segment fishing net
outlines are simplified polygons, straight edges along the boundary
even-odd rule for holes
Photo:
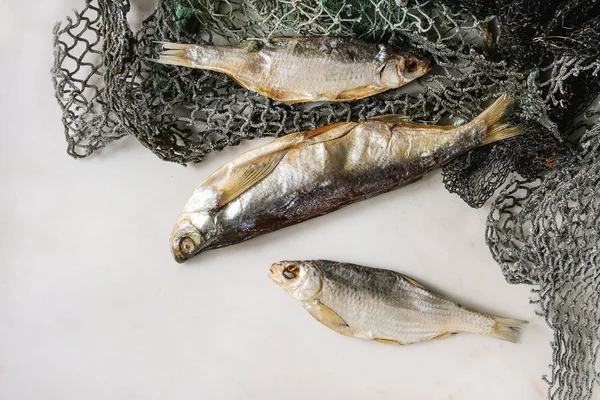
[[[597,158],[600,153],[600,122],[586,128],[574,160],[541,178],[524,179],[516,177],[501,193],[495,201],[488,219],[486,238],[495,259],[499,263],[508,282],[534,285],[532,301],[540,306],[542,315],[554,330],[552,374],[546,378],[550,386],[550,397],[554,399],[590,399],[600,379],[600,369],[597,364],[600,346],[600,163]]]
[[[526,134],[469,152],[443,168],[444,185],[474,207],[479,207],[505,185],[492,205],[486,235],[488,244],[509,282],[533,284],[534,300],[555,333],[548,396],[553,399],[589,399],[600,378],[598,370],[600,269],[598,250],[600,194],[597,155],[600,148],[600,129],[595,112],[600,86],[600,2],[591,0],[448,0],[436,1],[394,0],[160,0],[154,13],[134,33],[126,22],[130,6],[127,0],[86,0],[82,10],[54,28],[55,61],[51,75],[62,112],[68,155],[82,158],[129,134],[163,160],[179,163],[200,162],[207,153],[257,137],[276,136],[337,122],[395,113],[420,122],[461,124],[471,119],[502,93],[510,93],[516,100],[513,121],[522,125]],[[220,73],[154,64],[161,41],[218,44],[289,35],[340,35],[417,50],[429,56],[435,65],[431,72],[411,85],[362,100],[347,103],[303,104],[286,105],[247,91]]]

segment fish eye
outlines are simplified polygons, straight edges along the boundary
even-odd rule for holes
[[[194,252],[196,248],[196,245],[194,241],[189,237],[184,237],[180,240],[179,247],[180,250],[183,254],[188,255]]]
[[[404,67],[407,72],[412,73],[416,71],[419,67],[419,64],[415,58],[410,58],[406,60],[405,63]]]
[[[297,265],[293,264],[289,264],[291,265],[286,266],[283,271],[283,276],[287,279],[293,279],[297,277],[299,273],[299,269]]]

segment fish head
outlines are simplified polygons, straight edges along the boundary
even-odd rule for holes
[[[409,53],[397,53],[390,57],[384,66],[381,72],[380,79],[383,84],[388,87],[393,88],[399,87],[408,83],[424,75],[431,69],[429,61],[426,57],[417,54]]]
[[[322,274],[320,269],[312,263],[301,261],[283,261],[272,264],[268,276],[276,283],[298,300],[306,301],[314,299],[320,294],[322,287]]]
[[[179,217],[172,231],[170,241],[171,251],[176,261],[181,263],[197,254],[206,247],[215,230],[215,225],[212,216],[207,212],[183,212]]]

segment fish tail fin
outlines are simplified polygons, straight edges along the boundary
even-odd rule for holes
[[[189,49],[198,45],[192,44],[183,44],[166,42],[162,42],[162,50],[159,54],[159,58],[154,60],[156,62],[161,64],[170,65],[184,66],[189,67],[195,67],[190,61],[187,55]]]
[[[491,316],[495,320],[495,324],[492,331],[489,336],[515,343],[519,343],[522,330],[524,325],[528,324],[528,321],[507,318]]]
[[[504,94],[474,119],[472,123],[482,123],[488,128],[482,140],[481,144],[484,145],[509,138],[524,133],[521,127],[512,125],[504,121],[508,109],[513,102],[512,98],[507,94]]]

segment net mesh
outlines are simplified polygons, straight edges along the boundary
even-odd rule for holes
[[[597,364],[600,345],[600,166],[598,159],[600,148],[600,124],[596,123],[585,131],[574,160],[541,178],[514,178],[495,200],[488,218],[486,238],[495,259],[500,265],[508,282],[534,285],[532,302],[540,305],[540,313],[554,330],[552,373],[546,378],[550,386],[549,393],[552,399],[590,399],[600,379],[600,369]]]
[[[598,155],[600,126],[595,112],[600,86],[600,2],[589,0],[447,0],[443,1],[387,0],[160,0],[156,11],[133,33],[128,24],[129,0],[87,0],[81,11],[56,26],[54,33],[55,62],[51,73],[62,112],[69,155],[82,158],[129,134],[163,160],[180,163],[200,162],[206,154],[254,137],[277,136],[338,122],[396,113],[418,122],[462,123],[472,118],[501,93],[508,92],[518,101],[513,118],[525,128],[524,135],[469,152],[443,168],[443,184],[473,207],[479,207],[506,184],[492,205],[486,235],[487,243],[509,282],[533,284],[534,300],[555,333],[548,396],[553,399],[589,399],[600,377],[595,365],[600,347],[598,334],[600,278],[598,249],[599,219]],[[202,70],[172,67],[153,63],[161,41],[218,44],[289,35],[342,35],[418,50],[431,58],[436,66],[426,76],[405,87],[351,103],[283,104],[247,91],[222,74]]]

